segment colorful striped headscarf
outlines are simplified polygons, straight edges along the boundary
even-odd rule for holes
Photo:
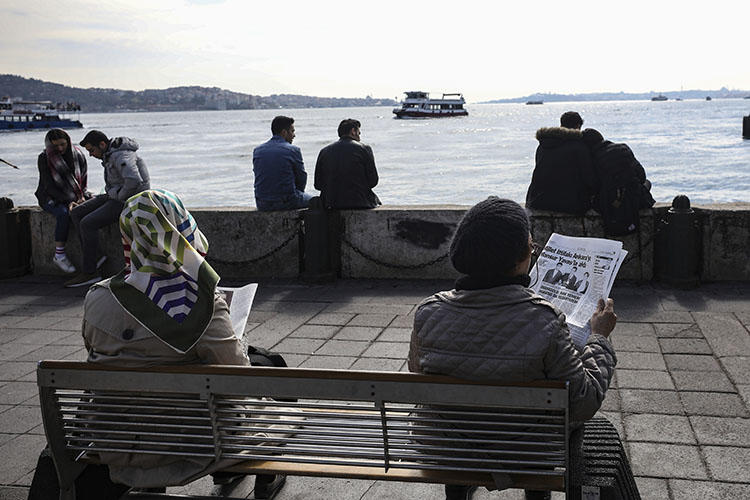
[[[214,309],[214,294],[220,278],[204,258],[208,250],[208,241],[198,228],[196,223],[177,195],[165,190],[147,190],[128,199],[119,220],[127,268],[110,281],[110,289],[119,303],[135,318],[151,332],[180,353],[186,352],[196,344],[210,323]]]

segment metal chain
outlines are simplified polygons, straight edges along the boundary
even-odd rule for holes
[[[281,244],[267,252],[255,258],[242,261],[227,261],[209,256],[209,260],[220,264],[235,265],[246,265],[255,263],[265,259],[278,252],[288,245],[294,238],[298,236],[300,226],[300,222],[298,221],[295,226],[293,231]]]
[[[349,241],[346,238],[342,237],[342,242],[344,243],[356,253],[365,259],[384,267],[399,269],[419,269],[427,267],[442,261],[448,257],[447,253],[443,255],[424,263],[416,264],[396,264],[388,263],[367,254],[360,249],[356,247]]]

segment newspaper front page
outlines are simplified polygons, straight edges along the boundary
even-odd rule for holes
[[[598,238],[571,237],[553,233],[548,240],[530,273],[532,289],[565,313],[574,343],[579,347],[584,346],[591,331],[589,321],[597,306],[598,299],[607,299],[617,273],[628,252],[622,248],[622,242]]]
[[[258,283],[253,283],[240,287],[217,287],[223,294],[229,308],[230,317],[235,335],[239,340],[243,338],[244,332],[253,301],[258,287]]]

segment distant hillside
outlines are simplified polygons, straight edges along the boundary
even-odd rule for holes
[[[750,91],[746,90],[730,90],[726,88],[722,88],[718,90],[694,90],[636,93],[627,93],[623,92],[571,94],[537,93],[522,97],[485,101],[485,103],[524,103],[530,101],[557,102],[580,101],[601,101],[624,100],[650,100],[651,98],[661,94],[667,97],[671,100],[678,98],[683,99],[704,99],[709,96],[712,98],[743,98],[750,95]]]
[[[45,100],[62,103],[72,101],[78,103],[85,112],[107,112],[131,110],[136,111],[171,111],[237,109],[319,108],[326,107],[375,106],[393,106],[397,102],[391,99],[376,99],[369,96],[362,98],[332,98],[285,94],[276,94],[268,96],[260,96],[240,93],[213,87],[204,87],[194,86],[136,91],[96,88],[77,88],[13,75],[5,74],[0,76],[0,96],[19,97],[29,100]]]

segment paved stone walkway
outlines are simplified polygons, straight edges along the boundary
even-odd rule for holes
[[[750,498],[750,283],[708,284],[691,291],[680,291],[657,286],[618,284],[612,294],[619,319],[613,338],[619,357],[614,383],[601,410],[614,423],[623,437],[643,498],[663,500]],[[449,282],[389,281],[344,281],[322,286],[309,286],[291,282],[262,282],[246,329],[246,342],[283,352],[291,366],[346,369],[404,370],[414,306],[428,294],[451,286]],[[45,443],[38,406],[34,367],[40,359],[86,359],[80,332],[84,291],[62,289],[60,279],[30,277],[0,282],[0,500],[26,499],[37,456]],[[291,477],[278,499],[350,499],[354,500],[442,498],[440,486]],[[217,493],[207,478],[183,488],[174,488],[169,491],[198,494]],[[239,498],[252,497],[253,478],[248,478],[226,493]],[[479,492],[474,499],[522,499],[521,492]]]

